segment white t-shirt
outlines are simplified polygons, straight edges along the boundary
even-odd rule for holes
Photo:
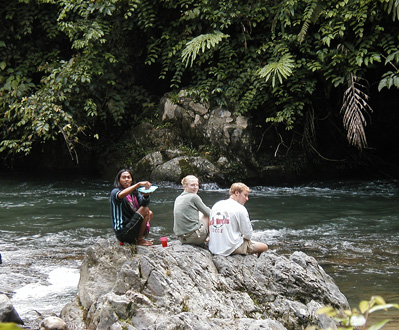
[[[233,199],[229,198],[229,199],[217,202],[212,208],[210,217],[209,230],[209,234],[210,238],[208,248],[214,254],[226,256],[230,255],[233,252],[243,243],[244,239],[250,239],[253,231],[248,212],[245,207]]]

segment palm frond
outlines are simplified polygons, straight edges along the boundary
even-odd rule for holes
[[[204,34],[198,36],[188,42],[182,52],[182,61],[186,67],[190,64],[191,67],[195,59],[200,52],[200,51],[205,52],[205,50],[213,47],[219,43],[223,39],[230,36],[219,31],[215,31],[214,33]]]
[[[367,101],[368,101],[369,96],[361,90],[366,87],[358,82],[359,78],[351,74],[349,81],[349,88],[344,92],[343,103],[341,109],[341,113],[343,113],[343,123],[344,127],[347,131],[347,138],[350,144],[356,147],[360,150],[367,147],[367,143],[365,131],[366,122],[365,115],[373,111]]]
[[[271,77],[272,85],[273,89],[276,84],[276,77],[279,81],[281,85],[283,82],[283,78],[286,79],[292,74],[292,68],[295,67],[295,62],[292,58],[290,54],[286,54],[281,57],[279,61],[267,64],[267,65],[260,69],[258,73],[261,78],[265,78],[266,83]]]

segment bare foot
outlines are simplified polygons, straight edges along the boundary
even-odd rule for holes
[[[150,246],[153,245],[153,242],[148,240],[140,239],[142,240],[137,241],[136,245],[146,246]]]

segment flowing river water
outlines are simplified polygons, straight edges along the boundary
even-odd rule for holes
[[[332,182],[314,182],[304,185],[289,187],[273,187],[265,186],[251,187],[250,199],[246,204],[255,229],[254,238],[267,243],[272,250],[287,256],[298,250],[313,256],[337,284],[353,308],[362,300],[368,300],[373,295],[380,295],[388,302],[399,303],[399,181],[336,181]],[[61,178],[31,177],[13,173],[8,175],[0,174],[0,251],[2,259],[0,266],[0,293],[8,293],[16,310],[27,324],[36,318],[38,313],[48,315],[52,313],[59,314],[63,306],[76,294],[79,277],[79,268],[86,248],[95,243],[98,238],[113,237],[109,213],[109,194],[113,183],[84,178],[68,177]],[[160,236],[168,236],[170,240],[176,239],[173,234],[173,200],[182,190],[180,186],[167,183],[158,183],[160,188],[152,195],[151,209],[155,212],[149,237],[158,245]],[[228,197],[228,191],[212,184],[201,185],[199,194],[205,203],[210,207],[217,201]],[[384,329],[399,329],[399,310],[383,311],[372,315],[372,322],[385,318],[392,319]]]

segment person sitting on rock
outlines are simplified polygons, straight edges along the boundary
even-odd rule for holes
[[[143,181],[133,184],[133,175],[130,169],[121,169],[115,177],[114,184],[115,188],[111,191],[110,198],[112,225],[117,238],[120,242],[131,243],[138,245],[149,246],[153,244],[153,242],[143,238],[145,231],[149,228],[149,224],[153,217],[153,213],[148,207],[150,200],[149,194],[142,194],[137,191],[138,188],[143,186],[148,190],[152,184],[148,181]]]
[[[184,190],[175,200],[174,205],[174,224],[173,231],[182,244],[186,244],[203,245],[208,236],[208,232],[210,208],[206,206],[198,195],[199,185],[199,179],[192,175],[188,175],[182,179],[181,183],[182,183]]]
[[[251,238],[253,231],[248,212],[244,205],[249,200],[248,196],[250,191],[249,187],[242,183],[233,183],[230,188],[229,193],[230,197],[226,200],[218,201],[212,208],[209,223],[209,250],[214,254],[225,256],[233,254],[258,254],[258,256],[263,252],[268,251],[268,246],[260,242],[252,241]]]

